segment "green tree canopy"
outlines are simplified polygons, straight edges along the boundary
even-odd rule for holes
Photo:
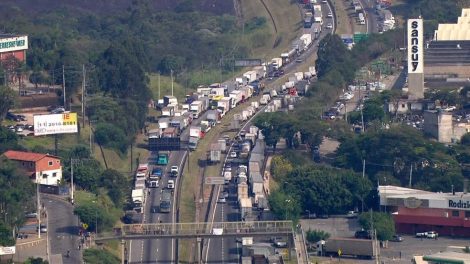
[[[370,212],[362,213],[359,218],[359,222],[363,229],[368,230],[372,230],[370,231],[376,230],[377,234],[377,238],[381,241],[386,241],[392,239],[393,235],[395,235],[395,224],[391,215],[387,213],[375,212]]]

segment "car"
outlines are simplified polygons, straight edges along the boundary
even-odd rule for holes
[[[23,128],[19,127],[16,127],[16,132],[23,132]]]
[[[332,29],[333,27],[334,26],[330,23],[328,23],[326,27],[328,29]]]
[[[158,167],[154,167],[152,170],[151,177],[162,177],[163,173],[162,168]]]
[[[39,228],[41,233],[47,233],[47,226],[42,224],[41,224]]]
[[[232,158],[236,158],[237,157],[237,153],[235,151],[231,151],[233,152],[230,152],[230,157]]]
[[[355,232],[355,238],[362,239],[370,239],[372,238],[371,233],[367,230],[360,230]]]
[[[27,218],[37,218],[37,214],[38,216],[37,212],[29,212],[31,213],[26,213],[25,216]]]
[[[416,237],[420,238],[424,238],[435,239],[438,237],[438,233],[434,231],[430,231],[426,232],[416,233]]]
[[[222,192],[221,197],[226,198],[228,198],[229,194],[227,191],[223,191],[225,192]]]
[[[171,166],[170,172],[173,177],[177,177],[179,173],[179,167],[177,166]]]
[[[60,114],[65,112],[65,108],[61,107],[59,107],[51,111],[52,114]]]
[[[269,240],[273,243],[273,245],[278,248],[283,248],[287,247],[287,243],[284,238],[280,237],[273,237]]]
[[[325,4],[327,3],[327,0],[322,0],[322,3]]]
[[[175,184],[174,180],[168,180],[167,188],[170,189],[174,189],[175,188]]]
[[[218,199],[218,203],[226,203],[226,198],[225,197],[221,197]]]
[[[393,242],[402,242],[404,240],[402,236],[396,234],[395,236],[394,234],[391,240]]]
[[[297,59],[296,60],[297,63],[302,63],[303,61],[303,59],[299,58]]]
[[[327,214],[323,214],[319,215],[319,218],[322,219],[328,219],[329,217],[329,215]]]
[[[10,112],[7,112],[6,119],[9,120],[13,121],[20,122],[21,120],[18,116]]]
[[[328,18],[332,18],[333,16],[332,12],[329,12],[327,16]]]
[[[347,215],[346,213],[346,218],[350,218],[351,219],[356,218],[358,217],[358,213],[354,211],[348,211]]]

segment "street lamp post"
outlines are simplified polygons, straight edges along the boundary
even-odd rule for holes
[[[97,214],[98,210],[97,201],[95,200],[91,202],[96,204],[95,211],[95,233],[97,236],[98,231],[97,233],[98,229],[98,225]]]
[[[286,207],[285,214],[285,220],[288,220],[288,209],[290,208]],[[285,202],[290,205],[291,201],[290,199],[286,199]]]

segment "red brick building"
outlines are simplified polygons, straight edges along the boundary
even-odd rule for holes
[[[9,159],[17,163],[27,174],[33,182],[37,182],[36,177],[39,176],[39,183],[45,185],[57,185],[62,178],[62,168],[60,158],[53,155],[28,152],[10,150],[2,154]]]
[[[387,211],[391,213],[395,221],[397,233],[414,234],[418,232],[435,231],[441,235],[470,237],[470,196],[467,192],[445,193],[436,193],[394,186],[379,186],[380,206],[385,207]]]

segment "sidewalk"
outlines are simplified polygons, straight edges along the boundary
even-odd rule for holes
[[[306,247],[306,244],[304,240],[303,231],[301,228],[298,228],[294,234],[294,246],[295,244],[297,263],[300,264],[308,264],[307,257],[307,252],[305,251]]]

